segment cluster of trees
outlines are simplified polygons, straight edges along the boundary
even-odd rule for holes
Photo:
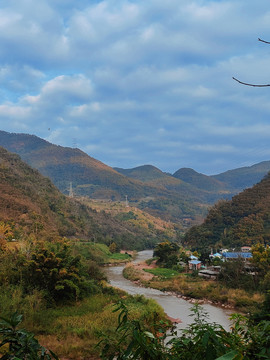
[[[22,249],[17,248],[13,250],[3,249],[0,252],[0,287],[4,293],[10,288],[14,294],[16,288],[22,292],[22,296],[30,295],[38,291],[48,304],[77,300],[91,294],[101,291],[100,280],[105,279],[98,267],[91,261],[84,260],[78,255],[73,254],[71,246],[64,240],[49,243],[44,242],[33,244],[29,243],[25,243]]]
[[[153,256],[158,258],[156,263],[162,267],[171,268],[178,263],[179,259],[179,247],[176,243],[167,241],[166,242],[162,242],[157,245],[154,250]]]

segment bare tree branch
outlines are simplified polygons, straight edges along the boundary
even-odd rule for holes
[[[252,84],[243,82],[239,80],[234,77],[232,77],[234,80],[243,85],[254,87],[270,87],[270,84]]]
[[[270,87],[270,84],[256,84],[246,83],[239,80],[234,77],[232,77],[234,80],[243,85],[254,87]],[[268,44],[270,44],[270,42],[263,40],[259,38],[258,37],[258,41]]]
[[[258,37],[258,41],[260,41],[267,44],[270,44],[270,42],[263,40],[259,38]]]

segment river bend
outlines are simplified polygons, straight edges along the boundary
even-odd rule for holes
[[[186,328],[192,321],[192,317],[190,316],[192,304],[188,301],[177,297],[171,294],[154,289],[142,287],[124,278],[122,274],[125,265],[120,265],[122,266],[109,267],[105,269],[105,272],[111,285],[121,289],[132,295],[144,295],[145,297],[155,299],[162,307],[167,315],[173,318],[181,318],[181,323],[177,324],[177,329],[180,330]],[[208,321],[217,323],[223,326],[228,331],[230,327],[230,321],[229,319],[231,311],[220,308],[220,307],[209,304],[202,304],[204,310],[208,313],[209,317]],[[146,250],[139,253],[134,262],[139,262],[151,258],[153,253],[151,250]]]

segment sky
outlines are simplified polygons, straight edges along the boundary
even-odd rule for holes
[[[173,173],[184,166],[209,175],[244,166],[248,166],[270,159],[270,87],[261,88],[244,86],[233,80],[233,76],[245,82],[260,84],[270,84],[270,45],[260,42],[258,38],[270,41],[270,13],[269,0],[106,0],[102,1],[70,0],[0,0],[0,129],[8,132],[33,134],[58,145],[79,148],[91,156],[112,167],[131,168],[149,163],[166,172]]]

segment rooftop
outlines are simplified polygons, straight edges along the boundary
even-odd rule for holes
[[[248,252],[226,252],[222,254],[224,258],[252,258],[252,253]]]

